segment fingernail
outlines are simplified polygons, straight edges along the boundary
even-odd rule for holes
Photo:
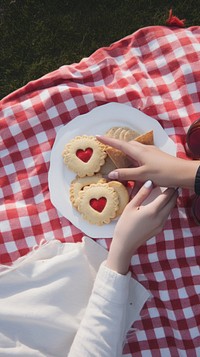
[[[149,180],[145,182],[144,187],[147,188],[151,188],[152,186],[152,182],[153,181]]]
[[[109,178],[112,179],[118,179],[118,175],[119,176],[117,171],[112,171],[114,172],[110,172],[108,175]]]

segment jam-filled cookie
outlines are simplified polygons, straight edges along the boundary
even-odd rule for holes
[[[129,196],[128,191],[124,185],[121,182],[117,181],[111,181],[107,184],[111,187],[113,187],[116,192],[117,192],[119,200],[119,207],[116,213],[116,217],[117,217],[122,214],[123,211],[126,205],[128,204],[129,200]]]
[[[89,176],[81,177],[76,176],[76,178],[71,182],[70,189],[70,201],[72,202],[73,206],[77,208],[77,200],[79,193],[84,187],[98,182],[101,183],[105,183],[106,181],[103,177],[102,179],[102,175],[98,173],[93,176]]]
[[[63,153],[63,158],[64,162],[70,170],[74,171],[78,176],[82,177],[87,176],[91,176],[98,172],[105,161],[107,155],[105,151],[105,146],[101,143],[93,136],[88,136],[84,135],[82,136],[77,136],[68,143],[65,147]]]
[[[116,217],[116,213],[119,207],[119,200],[118,195],[113,187],[109,187],[107,183],[96,183],[98,184],[93,184],[89,186],[85,186],[83,190],[79,192],[79,196],[77,200],[78,210],[81,214],[83,218],[92,224],[101,225],[110,223],[111,220]]]

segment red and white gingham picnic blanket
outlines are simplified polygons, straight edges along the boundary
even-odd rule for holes
[[[159,122],[177,146],[177,156],[185,158],[185,139],[188,128],[193,121],[200,117],[200,27],[192,27],[188,29],[159,27],[143,28],[105,48],[101,48],[89,57],[83,59],[79,64],[66,65],[10,94],[1,101],[1,172],[0,195],[1,199],[0,214],[0,264],[9,264],[29,251],[43,240],[57,239],[67,242],[76,242],[82,239],[83,233],[76,228],[65,218],[60,215],[51,203],[48,185],[48,172],[51,149],[59,128],[80,114],[86,113],[97,106],[112,102],[123,103],[139,109]],[[191,197],[193,193],[188,190],[181,190],[178,205],[173,211],[166,224],[163,232],[138,249],[132,260],[133,276],[141,282],[152,294],[152,298],[143,308],[141,319],[134,324],[136,331],[125,346],[124,353],[135,356],[192,356],[200,356],[200,227],[194,223],[191,212]],[[99,243],[109,248],[110,239],[97,239]]]

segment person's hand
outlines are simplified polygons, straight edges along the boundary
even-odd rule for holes
[[[115,227],[113,238],[107,260],[106,264],[109,268],[122,274],[126,274],[128,270],[132,256],[138,247],[145,243],[150,238],[162,231],[164,225],[172,209],[175,205],[177,197],[177,190],[170,188],[167,189],[153,200],[152,202],[142,205],[149,195],[152,190],[152,181],[147,181],[125,208]]]
[[[197,170],[200,164],[200,161],[194,161],[181,159],[168,154],[164,152],[152,145],[145,145],[135,141],[127,142],[103,136],[97,136],[97,139],[103,143],[122,151],[127,155],[132,162],[133,167],[117,169],[107,175],[111,179],[123,181],[130,180],[144,182],[150,179],[155,185],[165,187],[177,187],[194,188],[194,182]]]

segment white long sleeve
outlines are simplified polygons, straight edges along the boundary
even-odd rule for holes
[[[129,290],[129,296],[127,306],[126,326],[125,330],[129,330],[134,321],[138,320],[142,307],[149,296],[148,291],[137,281],[129,277],[118,276],[101,265],[107,256],[107,251],[91,239],[85,237],[82,243],[62,243],[57,240],[51,241],[21,259],[11,267],[0,266],[0,319],[1,323],[0,334],[0,357],[16,356],[31,357],[64,357],[68,354],[72,345],[70,357],[75,356],[83,357],[92,356],[106,356],[101,352],[106,344],[112,346],[105,351],[111,352],[116,326],[111,327],[110,323],[116,321],[120,327],[123,315],[122,310],[127,300],[127,294],[123,295],[125,291]],[[95,325],[95,336],[87,337],[90,331]],[[94,290],[89,307],[88,303],[93,288]],[[86,327],[80,327],[81,321],[85,321]],[[101,326],[106,326],[103,331],[101,336]],[[96,342],[96,336],[101,338]],[[84,317],[88,305],[88,309],[84,319]],[[130,285],[128,290],[126,285]],[[80,340],[83,335],[83,341]],[[95,344],[95,350],[92,349]],[[86,348],[84,345],[86,340]]]
[[[123,343],[127,332],[126,323],[126,316],[128,301],[130,281],[131,277],[130,272],[126,275],[121,275],[107,268],[103,262],[98,271],[91,296],[84,316],[67,357],[78,357],[82,356],[87,357],[121,357],[122,355]]]

